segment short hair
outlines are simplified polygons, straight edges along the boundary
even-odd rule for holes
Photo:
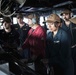
[[[35,25],[35,23],[39,23],[39,14],[35,13],[30,13],[32,14],[29,14],[27,18],[32,20],[34,23]]]
[[[22,13],[18,13],[17,16],[17,18],[19,18],[23,19],[23,14]]]
[[[9,17],[4,17],[3,20],[3,24],[4,22],[11,23],[11,18]]]

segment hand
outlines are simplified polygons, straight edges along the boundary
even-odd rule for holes
[[[31,60],[34,60],[32,61],[36,60],[37,56],[36,55],[32,55]]]
[[[41,60],[44,64],[48,64],[49,60],[48,62],[48,59],[41,59]]]
[[[24,50],[20,47],[16,48],[20,51]]]
[[[76,47],[76,43],[75,45],[71,46],[71,48],[72,48]]]
[[[9,48],[10,47],[8,43],[6,42],[2,44],[2,47],[7,48]]]

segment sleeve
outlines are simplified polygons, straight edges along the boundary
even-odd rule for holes
[[[44,47],[46,39],[46,33],[42,31],[38,31],[40,32],[37,36],[35,40],[36,40],[35,43],[35,44],[38,48],[38,45],[40,47]]]
[[[13,32],[12,30],[14,36],[14,40],[12,40],[14,45],[17,47],[21,46],[20,45],[19,33],[14,29],[13,28]]]
[[[71,45],[71,42],[69,36],[68,38],[68,34],[64,33],[62,33],[61,42],[61,43],[60,56],[62,61],[66,61],[70,58],[71,54],[71,47],[70,49]]]
[[[34,39],[35,41],[34,42],[34,46],[37,51],[36,55],[37,54],[42,54],[44,58],[45,54],[45,50],[46,44],[46,32],[44,30],[40,29],[39,30],[37,35]]]
[[[50,57],[50,53],[48,44],[48,40],[46,40],[46,48],[45,52],[46,54],[46,58],[49,59]]]
[[[29,48],[29,38],[26,38],[26,39],[22,46],[22,49]]]
[[[22,46],[22,49],[29,48],[30,47],[29,42],[30,30],[29,31],[27,37]]]
[[[16,34],[16,42],[19,47],[20,45],[20,41],[19,36],[20,36],[18,32]]]
[[[50,57],[50,51],[49,44],[51,41],[50,42],[48,35],[49,37],[49,33],[51,35],[49,32],[51,31],[47,31],[46,35],[47,33],[46,42],[46,51],[45,49],[46,54],[46,58],[49,59]]]
[[[2,38],[2,30],[0,30],[0,45],[3,43]]]

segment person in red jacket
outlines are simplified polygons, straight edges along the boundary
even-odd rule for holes
[[[40,66],[41,62],[40,63],[41,59],[43,59],[45,56],[45,52],[46,42],[45,44],[46,40],[46,33],[45,29],[41,26],[40,26],[38,22],[39,22],[39,17],[38,19],[39,16],[35,14],[30,14],[28,17],[28,24],[31,28],[28,33],[28,36],[24,43],[22,47],[22,49],[23,49],[27,48],[25,49],[29,48],[31,56],[30,54],[30,56],[33,61],[34,59],[35,64],[35,68],[36,72],[41,73],[43,75],[45,75],[43,74],[46,72],[42,71],[43,70]],[[41,64],[41,66],[42,66],[42,65]],[[41,70],[41,71],[40,72],[40,70]]]

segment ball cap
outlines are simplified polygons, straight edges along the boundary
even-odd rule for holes
[[[60,17],[56,14],[51,14],[47,19],[45,22],[50,22],[48,23],[55,22],[61,22],[61,21]]]
[[[72,11],[68,9],[66,9],[62,11],[60,15],[62,16],[64,14],[70,14]]]
[[[69,19],[72,23],[76,24],[76,17],[72,17],[74,18]]]

